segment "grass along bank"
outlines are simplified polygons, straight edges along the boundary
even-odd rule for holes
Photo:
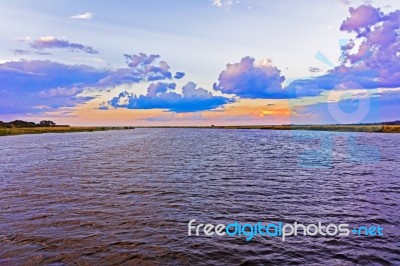
[[[109,130],[119,130],[134,129],[134,127],[21,127],[11,128],[1,127],[0,130],[0,136],[18,135],[29,134],[55,133],[63,133],[84,132],[104,131]]]
[[[303,130],[326,131],[351,132],[361,132],[392,133],[400,133],[400,125],[364,125],[359,125],[269,125],[267,126],[263,125],[241,126],[173,126],[151,127],[143,127],[146,128],[193,128],[216,129],[250,129],[273,130]]]

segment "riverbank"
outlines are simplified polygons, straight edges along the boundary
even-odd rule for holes
[[[300,130],[323,131],[352,132],[390,133],[400,133],[400,125],[267,125],[269,126],[261,125],[255,125],[251,126],[165,126],[143,127],[137,127],[140,128],[188,128],[211,129],[248,129],[271,130]],[[133,129],[136,127],[25,127],[20,128],[0,128],[0,136],[31,134],[52,133],[62,133],[85,132],[103,131],[112,130],[122,130]]]
[[[0,136],[18,135],[29,134],[55,133],[64,133],[85,132],[103,131],[112,130],[121,130],[134,129],[134,127],[22,127],[20,128],[0,128]]]
[[[267,126],[263,125],[256,125],[252,126],[181,126],[183,127],[177,126],[149,127],[145,128],[194,128],[217,129],[250,129],[273,130],[303,130],[326,131],[351,132],[365,132],[388,133],[400,133],[400,125],[271,125]]]

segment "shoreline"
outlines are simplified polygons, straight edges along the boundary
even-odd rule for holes
[[[98,131],[121,130],[126,130],[138,128],[182,128],[205,129],[246,129],[269,130],[297,130],[320,131],[343,132],[356,132],[379,133],[400,133],[400,125],[254,125],[252,126],[144,126],[132,127],[128,126],[122,127],[85,127],[81,126],[63,127],[38,127],[4,128],[0,128],[0,136],[10,136],[30,134],[59,133],[95,132]]]
[[[86,127],[72,126],[70,127],[27,127],[5,128],[0,128],[0,136],[10,136],[30,134],[34,134],[55,133],[67,133],[90,132],[102,131],[117,130],[127,130],[136,128],[134,127]]]
[[[247,129],[270,130],[298,130],[321,131],[346,132],[358,132],[381,133],[400,133],[400,125],[253,125],[249,126],[139,126],[136,128],[182,128],[215,129]]]

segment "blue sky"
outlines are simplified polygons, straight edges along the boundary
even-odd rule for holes
[[[290,122],[303,123],[328,123],[337,121],[326,113],[327,101],[335,98],[328,95],[326,86],[341,87],[353,92],[351,98],[362,97],[366,85],[370,96],[383,98],[383,115],[375,116],[369,120],[400,119],[392,113],[398,109],[398,87],[396,81],[371,85],[359,76],[374,79],[369,72],[360,72],[348,61],[346,71],[353,76],[342,77],[340,68],[326,76],[327,71],[340,66],[339,58],[341,54],[339,40],[354,40],[353,56],[366,36],[357,36],[357,29],[341,30],[341,25],[350,15],[349,9],[369,5],[383,14],[394,14],[400,7],[398,1],[312,1],[211,1],[206,0],[188,1],[7,1],[2,0],[0,11],[1,35],[0,63],[5,74],[0,74],[3,85],[0,103],[0,119],[4,120],[17,118],[36,120],[51,118],[57,121],[73,124],[136,124],[143,125],[166,124],[270,124]],[[138,66],[126,68],[130,62],[125,55],[159,55],[150,65],[143,61]],[[152,95],[148,89],[158,82],[174,83],[175,87]],[[31,80],[32,74],[23,77],[8,75],[10,67],[15,71],[30,70],[37,76]],[[240,76],[235,76],[235,70],[246,66],[240,64],[245,57],[254,59]],[[278,97],[282,89],[290,95],[290,90],[296,90],[296,97]],[[330,65],[314,57],[319,51],[330,61]],[[387,64],[392,77],[397,73],[397,65]],[[185,73],[183,78],[173,79],[177,71]],[[60,72],[49,74],[55,63]],[[376,27],[378,21],[369,21],[368,27]],[[185,97],[183,90],[196,85]],[[383,78],[384,69],[379,68],[379,77]],[[37,78],[44,73],[52,78]],[[37,61],[50,61],[47,66]],[[370,89],[383,90],[372,94]],[[373,104],[370,111],[379,109]],[[392,100],[386,104],[386,95]],[[68,81],[67,75],[75,75]],[[347,85],[353,81],[359,85]],[[23,88],[25,82],[32,84]],[[274,75],[279,78],[277,85]],[[79,65],[85,67],[83,73]]]

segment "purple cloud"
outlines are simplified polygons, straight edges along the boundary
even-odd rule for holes
[[[46,36],[48,37],[41,37],[35,40],[29,44],[31,48],[38,49],[38,50],[49,49],[56,49],[54,48],[63,49],[69,49],[73,51],[79,51],[84,52],[90,54],[98,54],[99,52],[91,47],[76,43],[72,43],[66,40],[61,40],[51,36]]]
[[[158,83],[150,85],[146,95],[141,95],[137,96],[133,94],[126,92],[121,93],[116,97],[109,101],[110,105],[117,108],[140,109],[166,109],[170,111],[178,113],[187,112],[194,112],[214,109],[222,106],[228,103],[234,102],[234,99],[230,99],[222,96],[215,96],[210,92],[200,87],[198,89],[195,83],[191,82],[182,87],[182,94],[175,92],[176,83],[168,83],[158,82]]]
[[[358,34],[357,39],[362,42],[355,53],[351,53],[351,50],[344,48],[343,65],[337,67],[331,72],[336,74],[343,73],[348,73],[353,76],[355,72],[364,72],[363,77],[367,83],[374,83],[376,87],[387,87],[389,88],[400,87],[400,34],[399,30],[400,26],[400,9],[388,14],[383,14],[379,8],[374,8],[366,4],[355,9],[350,9],[351,17],[343,22],[341,29],[350,32],[355,32]],[[368,21],[360,22],[359,16],[369,14]]]
[[[25,60],[0,64],[0,82],[1,86],[0,97],[0,113],[35,113],[42,112],[43,108],[50,109],[74,105],[85,102],[94,97],[79,97],[85,88],[91,87],[98,91],[107,88],[121,84],[130,84],[145,81],[172,79],[172,74],[169,70],[169,65],[163,61],[158,62],[159,55],[148,55],[141,53],[137,55],[126,56],[128,67],[114,70],[108,69],[98,69],[84,65],[69,65],[48,61],[37,60],[29,61]],[[155,89],[152,84],[149,88],[149,95],[162,93],[162,85]],[[169,85],[164,91],[176,88]]]
[[[160,58],[160,56],[158,55],[153,55],[155,54],[148,55],[144,53],[140,53],[138,54],[132,54],[134,55],[124,54],[126,61],[126,62],[129,67],[136,68],[140,66],[141,66],[144,68],[147,66],[152,64],[156,59]]]
[[[163,61],[158,61],[159,55],[148,55],[144,53],[140,53],[131,55],[125,54],[124,55],[128,68],[118,69],[114,71],[110,72],[108,76],[99,81],[99,85],[104,86],[113,86],[121,84],[132,83],[136,83],[142,81],[155,81],[168,80],[173,79],[172,74],[170,67],[167,62]]]
[[[245,98],[277,98],[286,97],[286,92],[283,90],[282,83],[285,79],[285,77],[281,75],[281,71],[277,68],[271,65],[271,61],[267,60],[261,64],[256,64],[254,58],[250,57],[243,57],[239,63],[227,64],[226,70],[222,71],[218,78],[219,82],[214,84],[214,89],[229,94],[233,94]]]
[[[357,39],[362,42],[357,52],[353,54],[350,53],[350,49],[354,46],[354,42],[352,39],[349,43],[349,47],[344,46],[342,48],[345,54],[344,55],[345,62],[353,64],[359,63],[366,67],[372,67],[379,68],[379,65],[372,65],[375,63],[385,63],[384,68],[386,64],[394,61],[398,61],[398,54],[400,43],[399,32],[398,30],[400,26],[400,9],[386,15],[382,14],[379,9],[375,9],[370,6],[362,6],[356,9],[353,9],[353,13],[366,8],[375,10],[375,12],[380,14],[379,18],[370,19],[368,26],[351,27],[345,26],[352,21],[352,17],[348,18],[347,20],[343,21],[341,29],[343,29],[349,32],[354,32],[358,33]]]
[[[156,83],[152,83],[148,88],[147,92],[147,96],[156,96],[159,94],[166,93],[169,89],[173,90],[176,88],[176,84],[174,83],[169,83],[160,82]]]
[[[396,88],[400,87],[400,34],[399,30],[400,26],[400,9],[387,14],[382,13],[379,8],[375,8],[368,5],[363,5],[357,8],[350,8],[350,17],[343,21],[341,26],[341,30],[357,33],[357,39],[360,44],[353,53],[355,46],[355,40],[350,40],[347,45],[342,46],[342,63],[338,66],[328,72],[328,74],[311,79],[301,80],[297,80],[291,83],[287,89],[295,91],[301,95],[302,91],[306,91],[311,88],[316,92],[326,90],[331,90],[337,88],[342,88],[346,89],[357,88],[373,89],[380,88]]]
[[[379,8],[375,8],[369,5],[363,5],[357,8],[349,7],[350,17],[345,20],[341,25],[340,30],[350,32],[356,31],[359,35],[365,32],[370,31],[370,27],[377,23],[381,21],[383,15]]]
[[[0,64],[0,82],[1,86],[0,97],[0,113],[36,113],[40,112],[44,109],[52,109],[62,107],[73,106],[91,99],[77,96],[83,91],[83,87],[96,84],[102,78],[108,75],[107,71],[100,70],[84,65],[66,65],[49,61],[42,61],[37,60],[33,61],[29,61],[9,62]]]
[[[320,95],[324,90],[361,88],[372,89],[381,87],[390,88],[400,87],[400,10],[385,14],[379,9],[366,4],[356,8],[350,8],[350,17],[343,21],[340,30],[357,34],[357,43],[361,43],[354,53],[355,40],[350,40],[348,44],[342,46],[342,63],[324,75],[313,78],[295,80],[286,87],[282,88],[282,83],[285,79],[278,68],[271,65],[269,61],[263,64],[255,64],[254,58],[248,57],[242,58],[241,62],[233,64],[228,64],[226,70],[222,71],[218,78],[218,83],[214,84],[214,88],[224,93],[234,94],[243,98],[295,98]],[[309,68],[312,73],[319,70],[315,68]]]

